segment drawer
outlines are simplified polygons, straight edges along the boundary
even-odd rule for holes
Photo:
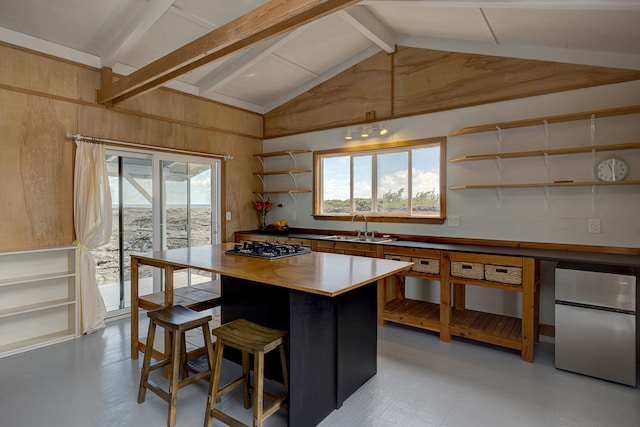
[[[458,277],[481,280],[484,279],[484,264],[479,263],[465,262],[455,261],[451,261],[451,276]]]
[[[484,269],[485,279],[487,280],[504,283],[511,284],[522,285],[522,267],[514,267],[495,265],[485,264]]]
[[[430,258],[420,258],[414,257],[410,260],[415,263],[414,264],[411,269],[414,271],[424,273],[438,275],[440,272],[440,259]]]

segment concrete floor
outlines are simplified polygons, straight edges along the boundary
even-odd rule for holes
[[[322,422],[321,426],[373,426],[522,427],[526,426],[635,427],[640,426],[640,390],[634,388],[554,369],[553,343],[546,342],[536,345],[535,364],[522,362],[518,353],[459,339],[444,344],[433,334],[399,326],[388,326],[379,330],[378,374]],[[166,405],[161,399],[149,392],[143,405],[135,403],[142,358],[136,361],[129,359],[129,320],[120,320],[109,324],[105,330],[82,338],[0,360],[0,425],[4,427],[166,426]],[[176,426],[202,426],[208,384],[203,382],[180,389]],[[224,396],[224,408],[247,423],[251,420],[251,412],[242,408],[240,393]],[[286,425],[286,408],[267,420],[265,427]],[[229,364],[223,367],[224,377],[234,377],[236,366]]]

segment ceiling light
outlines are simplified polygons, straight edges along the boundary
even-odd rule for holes
[[[368,137],[369,135],[369,131],[367,126],[363,126],[361,135],[360,136],[364,138]]]
[[[380,124],[380,130],[379,134],[382,135],[386,135],[388,133],[388,129],[384,124]]]
[[[348,128],[347,133],[345,137],[346,140],[351,140],[353,139],[352,132],[351,128]]]

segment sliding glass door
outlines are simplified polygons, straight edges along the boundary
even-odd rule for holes
[[[112,198],[113,228],[110,243],[94,251],[98,284],[110,316],[124,314],[130,305],[130,253],[179,248],[219,243],[219,160],[133,151],[115,151],[107,150],[107,161]],[[141,295],[161,291],[163,287],[161,272],[144,265],[139,271]],[[175,275],[175,287],[196,285],[212,279],[209,273],[196,271],[182,270]]]
[[[214,233],[216,222],[213,212],[212,198],[214,194],[211,177],[217,175],[213,164],[179,162],[167,160],[161,162],[162,192],[162,227],[163,249],[170,249],[209,245],[214,241]],[[212,280],[210,273],[189,269],[177,271],[174,276],[174,287],[188,286]]]

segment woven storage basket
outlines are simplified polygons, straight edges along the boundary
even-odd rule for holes
[[[411,262],[411,257],[398,255],[392,254],[387,254],[386,253],[385,258],[391,260],[400,261]]]
[[[461,262],[455,261],[451,261],[451,275],[456,277],[460,277],[481,280],[484,278],[484,265],[480,263]]]
[[[485,272],[485,278],[492,281],[510,284],[515,284],[519,285],[522,284],[522,268],[518,267],[511,267],[495,265],[490,265],[488,264],[484,266]]]
[[[432,258],[417,258],[415,257],[411,259],[414,264],[411,269],[418,272],[432,274],[439,274],[440,270],[440,260]]]

